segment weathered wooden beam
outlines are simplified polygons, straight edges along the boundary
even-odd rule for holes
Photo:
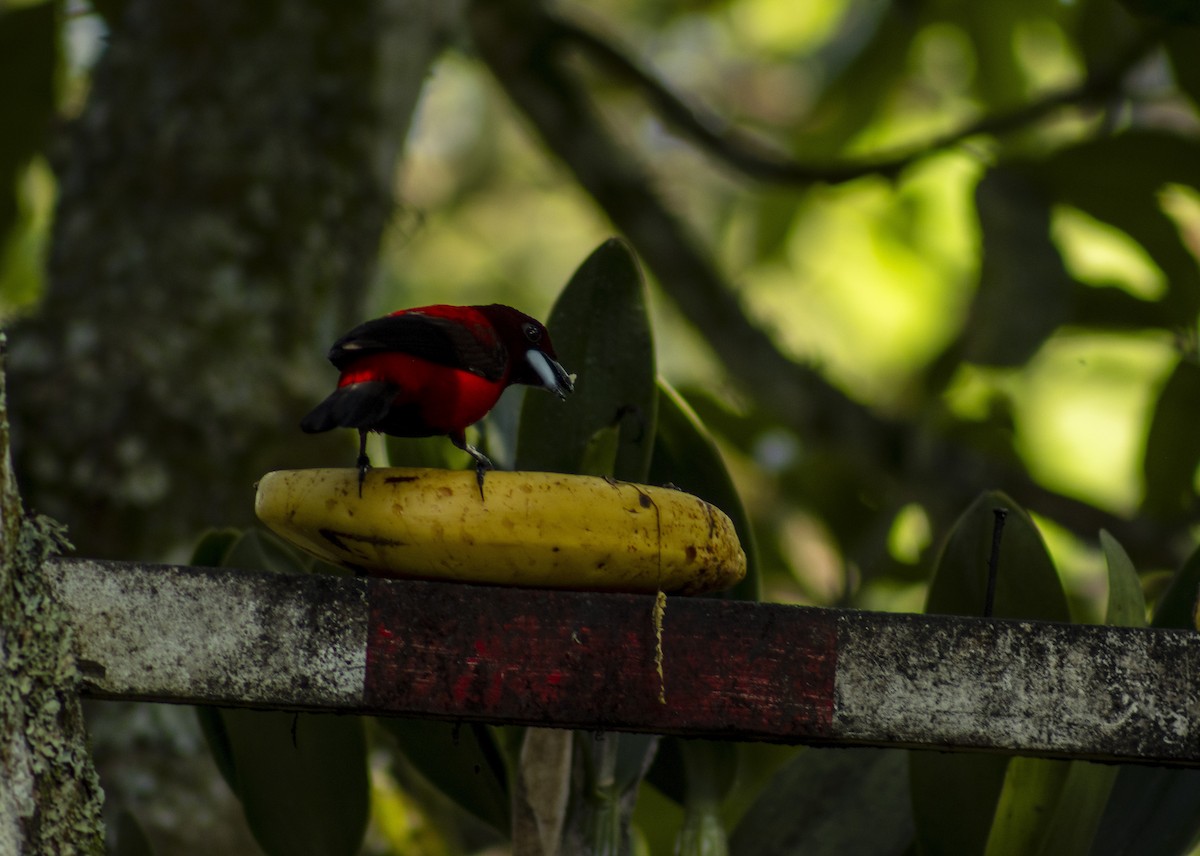
[[[662,676],[657,669],[654,597],[482,587],[428,582],[306,576],[62,559],[51,566],[52,581],[77,630],[89,693],[97,697],[352,712],[821,744],[891,745],[1200,765],[1200,730],[1197,726],[1200,633],[848,611],[694,598],[670,598],[662,621]]]

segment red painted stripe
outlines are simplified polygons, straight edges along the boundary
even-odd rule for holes
[[[836,663],[836,613],[824,610],[801,610],[807,620],[796,621],[799,608],[698,598],[670,597],[664,618],[663,639],[665,705],[659,701],[660,681],[655,665],[654,597],[525,590],[369,580],[369,621],[365,703],[371,710],[443,718],[474,718],[558,726],[670,732],[685,729],[716,735],[735,733],[743,739],[819,739],[831,737]]]

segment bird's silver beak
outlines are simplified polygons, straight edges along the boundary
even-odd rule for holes
[[[527,350],[525,356],[531,367],[541,380],[544,388],[556,394],[560,398],[565,398],[566,393],[573,391],[574,385],[574,376],[568,374],[559,363],[540,351],[535,349]]]

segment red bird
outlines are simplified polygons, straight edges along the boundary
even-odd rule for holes
[[[573,380],[560,365],[546,328],[533,318],[507,306],[496,304],[481,306],[434,305],[404,310],[359,325],[333,343],[328,358],[341,373],[336,390],[304,417],[299,426],[309,434],[341,427],[356,428],[360,436],[358,466],[360,492],[370,463],[366,453],[366,440],[369,430],[400,437],[448,436],[452,443],[475,458],[481,495],[484,471],[493,466],[486,456],[466,442],[465,429],[490,411],[508,386],[515,383],[544,387],[562,398],[573,389]]]

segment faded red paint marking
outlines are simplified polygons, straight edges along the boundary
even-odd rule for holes
[[[463,705],[467,702],[471,681],[471,674],[464,673],[458,677],[454,684],[452,692],[452,698],[457,705]]]
[[[370,618],[365,701],[372,710],[434,717],[666,732],[680,731],[790,740],[823,739],[831,736],[836,660],[836,614],[831,611],[706,599],[670,598],[662,632],[667,704],[659,703],[660,680],[655,668],[654,598],[649,596],[507,589],[371,578],[368,582]]]

